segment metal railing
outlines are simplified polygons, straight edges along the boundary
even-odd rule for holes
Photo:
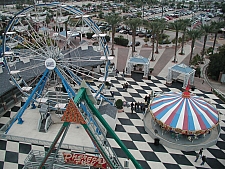
[[[214,87],[210,82],[208,76],[206,75],[207,73],[207,68],[209,63],[208,63],[204,65],[202,69],[203,78],[207,81],[208,85],[211,87],[212,91],[214,91],[219,95],[225,99],[225,94],[218,89],[214,88]]]
[[[52,141],[48,141],[37,139],[30,138],[17,136],[10,135],[1,133],[0,136],[1,139],[12,140],[22,142],[34,144],[45,146],[50,146],[52,143]],[[96,153],[96,149],[93,147],[88,147],[76,145],[68,144],[62,144],[61,148],[70,150],[83,152]],[[56,148],[58,145],[59,144],[56,144]]]
[[[54,159],[54,153],[52,153],[49,158],[46,162],[44,166],[46,169],[49,168],[49,169],[53,167],[53,169],[79,169],[88,169],[91,167],[87,166],[84,166],[72,164],[66,164],[64,161],[64,159],[61,153],[59,154],[58,155],[56,159]],[[31,150],[28,155],[24,161],[24,165],[23,169],[35,169],[39,168],[39,166],[45,156],[46,152],[37,150]],[[52,167],[51,164],[52,160],[56,161],[55,162]]]

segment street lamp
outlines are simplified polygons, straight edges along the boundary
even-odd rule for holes
[[[147,2],[143,0],[142,3],[142,18],[144,21],[144,3],[145,3]]]

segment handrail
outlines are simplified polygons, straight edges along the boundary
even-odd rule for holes
[[[207,75],[206,76],[207,70],[209,63],[208,63],[204,65],[202,70],[203,74],[202,72],[203,76],[203,77],[211,88],[212,90],[213,92],[213,90],[220,95],[225,99],[225,94],[218,89],[214,88],[212,84],[211,84]]]
[[[52,143],[52,141],[47,141],[38,139],[23,137],[19,136],[15,136],[7,134],[0,133],[0,138],[3,139],[9,140],[13,140],[21,142],[36,144],[44,146],[50,146]],[[61,148],[74,150],[77,151],[88,152],[96,154],[96,149],[93,147],[82,146],[69,144],[62,144]],[[56,145],[58,145],[57,143]]]
[[[42,120],[41,116],[38,121],[38,130],[40,133],[40,131]]]

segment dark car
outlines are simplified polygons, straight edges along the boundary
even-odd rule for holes
[[[139,46],[140,44],[139,40],[138,42],[137,40],[135,43],[135,46]],[[127,46],[130,47],[132,46],[132,42]]]
[[[139,46],[140,44],[139,40],[138,42],[137,40],[135,43],[135,46]]]

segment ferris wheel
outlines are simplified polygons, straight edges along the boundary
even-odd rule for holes
[[[98,80],[99,84],[99,88],[93,88],[90,86],[94,96],[99,98],[101,90],[104,88],[104,83],[109,80],[108,76],[110,60],[108,47],[106,43],[105,36],[91,18],[75,7],[56,2],[54,3],[36,4],[25,9],[17,13],[9,23],[5,31],[3,38],[3,51],[2,55],[5,63],[5,67],[10,76],[10,82],[17,87],[25,95],[27,106],[32,103],[34,108],[36,103],[43,102],[47,100],[53,108],[56,105],[67,103],[69,98],[74,98],[76,93],[75,87],[80,85],[83,80]],[[83,35],[88,32],[92,32],[99,46],[93,46],[86,40],[84,40]],[[21,117],[23,113],[19,114],[17,119],[22,121]]]

